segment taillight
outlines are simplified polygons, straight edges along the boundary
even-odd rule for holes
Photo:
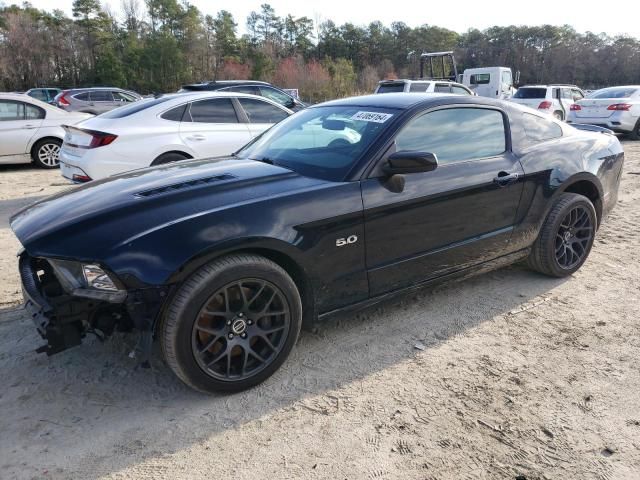
[[[632,106],[633,105],[627,104],[613,104],[608,106],[607,110],[618,111],[628,111]]]
[[[92,139],[90,143],[86,148],[95,148],[108,145],[112,143],[117,137],[117,135],[110,134],[102,132],[90,131],[86,132],[92,135]]]
[[[58,103],[59,105],[68,106],[70,105],[70,103],[66,98],[69,92],[67,91],[63,91],[62,94],[58,100]]]
[[[551,108],[552,104],[552,102],[550,101],[544,101],[539,104],[538,109],[547,109]]]
[[[109,145],[119,137],[113,134],[97,131],[75,127],[65,126],[64,128],[67,133],[65,137],[65,143],[72,147],[83,149],[91,149],[103,146]],[[74,141],[74,130],[82,133],[91,137],[88,143],[82,142],[81,144]],[[66,140],[68,136],[69,140]]]
[[[579,111],[581,110],[581,106],[577,104],[573,104],[571,105],[570,106],[570,111]]]

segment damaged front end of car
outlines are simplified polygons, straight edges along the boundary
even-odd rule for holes
[[[40,335],[46,342],[36,352],[52,355],[80,344],[87,333],[92,333],[102,340],[117,330],[126,332],[135,329],[140,332],[140,339],[134,352],[139,352],[143,364],[147,364],[151,349],[153,326],[167,293],[167,288],[159,287],[130,289],[114,274],[100,264],[50,258],[34,257],[23,250],[19,255],[19,267],[25,306]]]

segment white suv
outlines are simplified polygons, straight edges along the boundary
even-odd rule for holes
[[[511,97],[510,101],[537,109],[542,112],[553,116],[559,120],[566,120],[569,115],[571,105],[585,97],[585,93],[575,85],[567,85],[557,84],[555,85],[528,85],[518,88],[517,92]]]
[[[418,80],[398,79],[396,80],[386,80],[380,81],[374,93],[378,94],[383,93],[408,92],[411,93],[443,93],[467,95],[476,95],[467,87],[459,83],[445,80]]]

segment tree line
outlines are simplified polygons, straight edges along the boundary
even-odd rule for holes
[[[96,0],[74,0],[71,18],[60,10],[46,11],[34,8],[29,3],[0,7],[0,90],[23,90],[38,86],[58,86],[63,87],[109,85],[129,88],[144,93],[175,91],[184,83],[218,79],[257,79],[270,81],[284,88],[298,88],[303,98],[314,101],[372,91],[380,78],[413,77],[418,75],[419,54],[424,51],[455,50],[459,70],[480,66],[507,66],[521,73],[521,83],[572,83],[587,88],[640,83],[640,41],[635,37],[576,32],[571,26],[524,26],[492,27],[485,30],[471,29],[463,34],[428,24],[413,28],[402,22],[393,22],[389,26],[377,21],[365,26],[348,23],[339,26],[330,20],[317,24],[307,17],[279,16],[269,4],[264,4],[245,19],[244,34],[238,35],[238,22],[228,11],[222,10],[213,15],[203,14],[194,6],[178,0],[122,0],[121,12],[116,13]]]

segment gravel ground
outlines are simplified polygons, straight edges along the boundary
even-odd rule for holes
[[[151,370],[138,369],[126,355],[136,342],[134,337],[117,336],[103,344],[92,338],[79,347],[49,358],[33,353],[41,342],[21,308],[15,253],[20,246],[6,224],[10,213],[40,196],[68,188],[56,171],[40,171],[29,167],[0,169],[0,274],[3,279],[0,295],[0,478],[115,479],[303,478],[308,479],[640,479],[640,253],[640,143],[625,142],[627,157],[618,206],[600,230],[588,262],[575,276],[561,280],[548,279],[516,266],[437,288],[327,323],[317,334],[304,333],[289,362],[266,383],[247,392],[228,396],[203,396],[184,387],[168,370],[156,349]]]

